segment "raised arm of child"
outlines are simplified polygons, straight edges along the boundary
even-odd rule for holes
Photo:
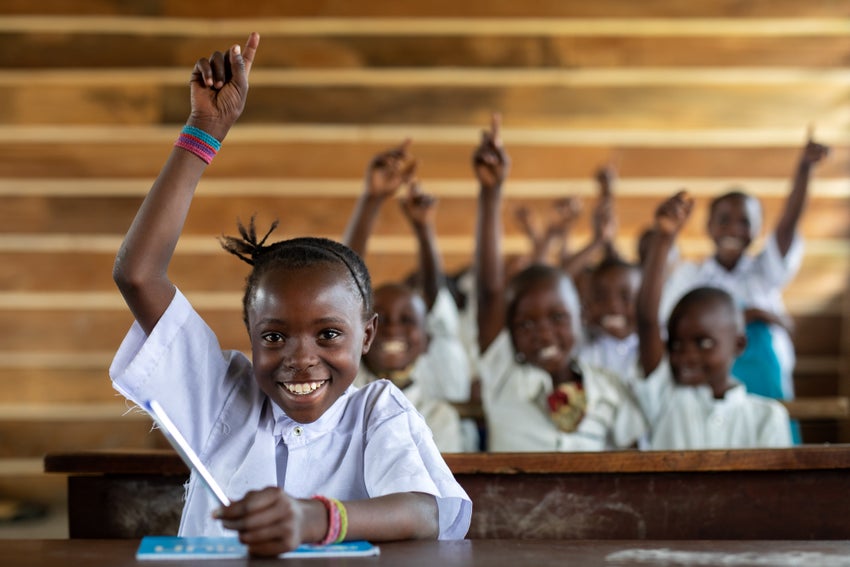
[[[421,274],[423,295],[429,312],[436,300],[439,291],[445,283],[441,257],[437,243],[435,228],[435,215],[437,200],[433,195],[422,192],[419,182],[414,179],[408,185],[408,193],[401,201],[401,207],[412,228],[418,242],[419,260],[419,269]]]
[[[573,224],[579,217],[582,211],[583,206],[580,197],[571,196],[558,199],[553,202],[554,219],[547,229],[553,243],[557,243],[557,265],[563,268],[566,266],[571,256],[570,247],[570,232]]]
[[[663,334],[659,320],[659,310],[664,281],[665,268],[668,255],[675,242],[675,238],[686,222],[693,206],[693,200],[684,192],[679,192],[662,203],[656,211],[654,232],[650,238],[642,279],[637,298],[637,325],[639,341],[639,359],[645,376],[649,375],[659,366],[664,354]]]
[[[499,114],[493,114],[490,129],[482,131],[481,142],[472,155],[472,164],[479,187],[478,212],[476,227],[475,264],[476,273],[478,340],[480,352],[484,353],[505,325],[504,301],[505,289],[505,277],[502,250],[501,191],[509,169],[509,158],[503,147],[500,135],[501,118]]]
[[[406,139],[398,146],[375,155],[367,167],[364,179],[364,189],[359,198],[343,237],[343,242],[364,258],[365,256],[368,239],[372,232],[379,212],[385,201],[394,195],[403,184],[409,182],[415,172],[417,162],[409,150],[412,140]]]
[[[186,143],[175,146],[140,208],[119,250],[113,269],[113,277],[133,315],[145,332],[149,335],[175,295],[175,287],[166,273],[188,213],[195,189],[209,162],[190,149],[200,144],[202,154],[210,160],[214,147],[223,140],[244,109],[248,88],[248,79],[259,41],[259,35],[252,32],[243,50],[236,44],[224,53],[216,51],[211,57],[198,60],[191,74],[191,112],[180,139]],[[198,130],[204,132],[214,140],[195,142]]]
[[[830,148],[813,140],[813,131],[810,127],[806,141],[794,174],[792,189],[786,200],[783,212],[777,225],[775,234],[777,244],[780,254],[784,257],[791,247],[799,221],[801,217],[807,201],[809,183],[813,167],[827,156]]]
[[[567,258],[562,264],[562,269],[574,279],[601,254],[606,254],[610,248],[616,233],[616,221],[614,210],[613,200],[609,195],[601,194],[593,213],[593,238],[586,246]]]
[[[527,262],[532,263],[542,263],[546,262],[548,249],[551,242],[551,238],[548,232],[541,232],[536,222],[535,216],[531,210],[527,205],[518,205],[513,212],[513,216],[521,230],[528,240],[530,245],[530,252],[527,257]]]

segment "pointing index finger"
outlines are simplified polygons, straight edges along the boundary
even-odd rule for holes
[[[252,32],[249,37],[243,51],[242,55],[245,66],[245,70],[246,74],[250,72],[255,56],[260,38],[259,34],[256,32]]]
[[[500,147],[502,143],[500,132],[501,128],[501,115],[497,112],[493,112],[491,118],[491,129],[490,133],[493,143],[498,147]]]

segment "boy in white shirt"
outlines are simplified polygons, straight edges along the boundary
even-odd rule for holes
[[[646,379],[635,386],[637,394],[650,425],[649,448],[657,450],[774,447],[790,446],[791,438],[787,410],[777,401],[747,392],[745,387],[731,375],[732,366],[746,345],[742,316],[730,295],[719,288],[700,287],[686,294],[675,306],[668,322],[666,346],[659,320],[658,313],[665,263],[676,236],[690,214],[693,201],[682,191],[664,202],[656,212],[656,229],[651,243],[637,302],[640,363]]]

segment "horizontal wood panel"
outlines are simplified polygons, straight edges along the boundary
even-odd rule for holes
[[[334,68],[443,67],[556,68],[671,67],[800,67],[817,68],[842,67],[847,61],[846,38],[832,36],[736,37],[722,36],[693,38],[684,32],[679,36],[630,36],[625,28],[622,35],[577,36],[566,33],[562,35],[451,35],[441,36],[406,34],[377,36],[341,35],[278,36],[264,33],[257,69],[283,68]],[[91,68],[113,67],[117,68],[190,67],[197,58],[228,46],[224,38],[99,32],[63,32],[30,34],[12,31],[4,32],[0,29],[0,69]],[[107,41],[111,49],[102,49]]]
[[[512,180],[569,178],[590,181],[597,167],[615,161],[625,182],[641,178],[772,178],[789,180],[800,155],[801,147],[766,148],[642,147],[634,144],[585,146],[556,145],[540,146],[513,144],[508,133],[504,140],[512,161],[510,175]],[[0,151],[7,158],[0,162],[0,178],[18,179],[113,178],[155,178],[170,151],[172,139],[151,143],[104,141],[100,143],[75,142],[71,139],[60,142],[23,142],[12,140],[0,141]],[[274,179],[283,176],[290,178],[351,180],[353,192],[360,188],[359,179],[372,157],[394,145],[364,141],[312,143],[304,142],[243,141],[229,137],[204,178]],[[469,128],[469,144],[436,144],[414,140],[410,150],[420,161],[419,174],[425,184],[430,179],[468,179],[473,186],[470,158],[477,141],[478,130]],[[816,168],[815,180],[846,179],[850,168],[850,146],[832,147],[829,157]],[[175,140],[179,129],[175,127],[172,135]],[[234,180],[234,193],[239,190]]]
[[[403,3],[387,0],[373,0],[367,3],[353,3],[342,0],[325,0],[307,3],[294,0],[272,1],[260,1],[234,4],[220,0],[205,2],[202,14],[204,18],[284,17],[390,17],[395,16],[418,17],[566,17],[725,17],[746,18],[769,17],[834,17],[850,15],[850,9],[844,3],[831,0],[814,0],[804,3],[788,0],[754,0],[743,3],[733,0],[701,0],[684,3],[674,3],[664,0],[652,0],[636,3],[625,0],[598,0],[592,3],[545,0],[526,4],[502,0],[486,2],[477,1],[462,3],[445,0],[437,0],[425,3]],[[44,0],[38,4],[38,14],[72,14],[187,17],[194,18],[200,16],[196,4],[140,0],[130,3],[119,0],[101,0],[71,6],[60,0]],[[3,3],[1,14],[30,14],[36,12],[33,4],[25,0],[9,0]]]
[[[39,345],[51,344],[51,348],[44,351],[60,353],[65,352],[81,354],[87,352],[98,354],[103,351],[117,351],[121,341],[129,329],[132,321],[129,311],[29,311],[25,310],[15,311],[1,310],[0,315],[0,329],[15,329],[4,342],[3,351],[31,351]],[[232,310],[199,310],[205,319],[216,332],[223,348],[251,351],[244,323],[241,317],[241,306],[237,304]]]
[[[204,197],[202,187],[187,218],[184,235],[210,235],[210,245],[219,234],[236,234],[236,221],[239,217],[246,222],[256,213],[258,228],[268,227],[275,218],[280,218],[281,226],[273,235],[277,240],[296,235],[325,235],[340,238],[354,209],[357,190],[352,191],[352,197],[262,197],[258,196]],[[121,236],[126,232],[142,201],[142,197],[7,197],[0,215],[0,234],[111,234]],[[848,236],[850,203],[846,199],[812,198],[801,221],[800,231],[808,239],[843,239]],[[472,238],[474,234],[476,199],[461,197],[454,199],[442,199],[438,205],[435,224],[438,236]],[[620,236],[634,239],[643,228],[651,223],[655,208],[667,195],[648,198],[620,196],[616,203]],[[505,198],[502,212],[505,234],[511,236],[521,234],[513,216],[518,205],[527,205],[542,222],[548,222],[552,199]],[[388,201],[382,210],[375,231],[376,236],[397,235],[410,238],[410,227],[395,201]],[[697,238],[704,239],[709,198],[697,196],[693,214],[682,234],[682,239]],[[774,226],[784,205],[784,198],[762,198],[765,232]],[[584,211],[574,226],[573,235],[588,235],[590,213],[595,199],[584,199]]]
[[[44,422],[5,420],[0,420],[0,436],[4,441],[0,446],[0,458],[15,457],[40,457],[49,452],[62,451],[90,450],[95,447],[112,448],[160,448],[166,445],[158,432],[151,433],[151,421],[131,420],[119,417],[114,419],[70,420],[71,421],[55,420]]]
[[[694,148],[698,149],[727,148],[732,149],[755,148],[799,148],[803,142],[808,124],[816,126],[817,139],[834,147],[850,147],[850,131],[824,123],[811,122],[788,128],[765,126],[757,128],[653,129],[613,128],[533,128],[511,125],[503,126],[502,131],[511,148],[520,146],[543,147],[547,146],[625,148]],[[381,124],[343,124],[323,123],[301,124],[280,123],[272,124],[242,124],[228,133],[227,144],[240,143],[274,144],[279,143],[317,143],[382,144],[382,148],[397,145],[405,138],[410,138],[420,144],[453,145],[468,149],[478,144],[483,123],[472,126],[413,123]],[[120,145],[157,143],[166,149],[174,140],[181,125],[96,125],[92,124],[62,125],[40,124],[20,125],[0,124],[0,143],[111,143]]]
[[[102,403],[113,402],[124,399],[112,387],[108,374],[108,362],[97,368],[82,369],[78,368],[47,368],[34,366],[26,368],[12,368],[0,367],[0,404],[19,403],[23,404],[40,403],[47,404]]]
[[[804,82],[797,84],[746,85],[626,86],[620,88],[539,86],[487,87],[452,86],[368,87],[325,86],[266,87],[253,85],[241,123],[311,123],[374,124],[413,123],[486,125],[493,110],[502,111],[506,125],[554,128],[666,128],[682,130],[698,128],[803,128],[810,123],[827,123],[836,128],[847,127],[850,121],[845,104],[847,85],[817,85]],[[188,88],[144,84],[136,85],[107,84],[89,87],[82,85],[18,85],[4,89],[0,95],[0,120],[9,124],[182,124],[188,116]]]

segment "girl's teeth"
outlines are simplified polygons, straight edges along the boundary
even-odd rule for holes
[[[613,329],[618,330],[625,328],[626,324],[626,317],[619,315],[607,315],[601,318],[601,323],[602,327],[609,329]]]
[[[557,346],[552,345],[547,347],[538,352],[541,359],[546,359],[551,358],[557,356],[559,351]]]
[[[398,340],[390,340],[382,343],[382,350],[385,352],[394,354],[404,352],[406,349],[406,345],[404,341]]]
[[[324,384],[324,380],[320,382],[300,383],[290,383],[284,384],[285,388],[291,393],[298,395],[303,395],[311,393]]]

